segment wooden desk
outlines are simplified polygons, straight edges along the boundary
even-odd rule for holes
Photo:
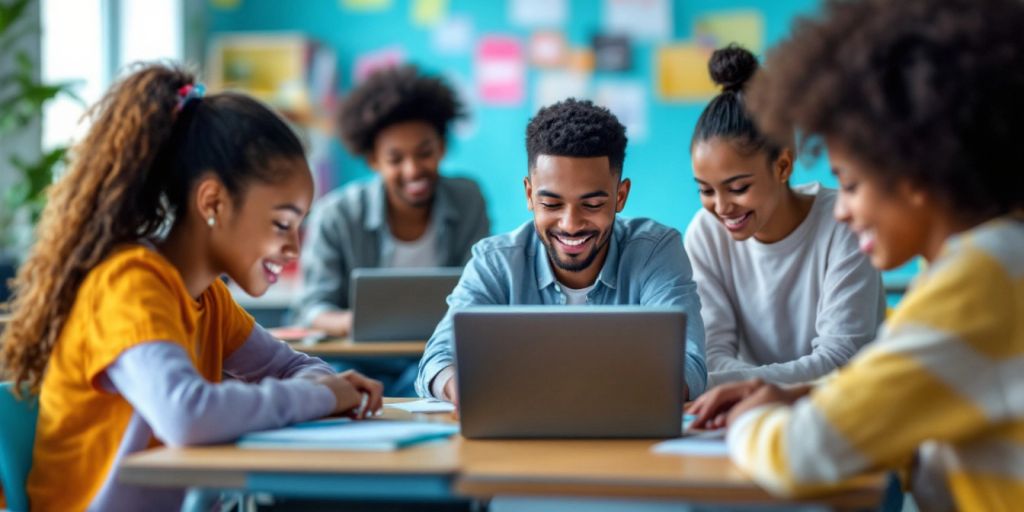
[[[422,356],[426,343],[426,341],[354,342],[349,339],[333,339],[314,344],[289,343],[291,347],[308,355],[327,359],[356,357],[363,358],[382,358],[413,357],[418,358]]]
[[[156,449],[129,458],[120,466],[118,478],[120,482],[155,487],[200,487],[208,489],[243,489],[287,496],[327,498],[412,498],[427,499],[450,498],[454,478],[458,470],[457,452],[447,443],[427,444],[393,452],[352,452],[245,450],[229,446],[176,449]]]
[[[882,475],[858,479],[850,490],[816,499],[789,501],[773,496],[756,485],[724,457],[689,457],[655,454],[650,449],[658,440],[560,440],[538,441],[475,441],[461,440],[461,469],[455,492],[465,496],[486,497],[498,495],[600,497],[677,500],[691,503],[794,504],[820,504],[839,509],[873,509],[881,505],[886,482]]]
[[[776,505],[794,503],[771,496],[742,474],[725,458],[701,458],[654,454],[649,448],[658,441],[634,440],[471,441],[457,436],[450,441],[425,444],[393,452],[334,452],[250,450],[227,446],[176,449],[160,448],[129,457],[121,464],[118,477],[121,482],[158,487],[201,487],[211,489],[243,489],[248,491],[315,498],[382,498],[455,499],[461,497],[488,498],[497,495],[520,496],[605,497],[670,500],[698,503],[755,503]],[[849,490],[817,499],[803,501],[842,509],[877,508],[882,502],[885,485],[884,476],[858,478]],[[384,417],[428,421],[451,421],[450,414],[415,415],[387,408]]]
[[[231,445],[177,449],[159,448],[128,457],[119,468],[118,479],[124,483],[155,487],[197,487],[216,490],[242,489],[286,496],[334,499],[354,499],[390,498],[425,499],[452,498],[452,489],[459,466],[458,451],[451,442],[428,443],[392,452],[361,452],[241,449]],[[450,415],[412,415],[401,410],[385,409],[384,418],[427,421],[449,421]],[[410,399],[386,399],[388,403]]]

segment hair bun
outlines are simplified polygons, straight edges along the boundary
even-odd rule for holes
[[[735,44],[731,44],[726,47],[714,51],[710,59],[708,66],[711,78],[717,85],[721,86],[724,92],[739,92],[758,68],[758,62],[755,56],[749,51]]]

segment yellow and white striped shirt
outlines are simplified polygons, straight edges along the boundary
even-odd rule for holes
[[[786,495],[806,495],[837,488],[845,479],[870,471],[905,467],[919,448],[927,445],[929,473],[944,476],[933,484],[943,488],[959,510],[1010,510],[1024,503],[1024,217],[1007,217],[993,220],[950,239],[941,254],[918,280],[882,329],[879,339],[854,358],[850,364],[793,406],[769,405],[746,412],[729,428],[728,443],[733,461],[769,490]]]

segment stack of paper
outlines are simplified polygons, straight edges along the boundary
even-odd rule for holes
[[[239,440],[238,446],[242,448],[273,449],[378,451],[388,451],[435,439],[447,438],[458,432],[458,426],[453,424],[382,420],[353,421],[346,419],[330,419],[299,424],[290,427],[247,434]]]

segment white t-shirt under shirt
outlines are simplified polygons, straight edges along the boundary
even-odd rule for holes
[[[706,361],[709,374],[708,387],[726,382],[758,377],[771,382],[792,383],[814,380],[845,364],[863,345],[874,339],[884,317],[885,305],[880,275],[859,248],[856,235],[832,216],[837,191],[813,183],[794,187],[796,192],[816,197],[805,220],[785,239],[769,245],[752,238],[735,242],[720,221],[705,209],[698,212],[685,233],[685,247],[691,262],[702,303],[701,313],[706,329]]]
[[[583,305],[587,304],[587,298],[589,293],[596,285],[596,281],[595,284],[582,289],[573,289],[561,284],[559,285],[562,292],[566,298],[566,305]]]
[[[392,268],[433,267],[442,266],[439,257],[437,242],[437,228],[432,218],[427,229],[419,239],[409,242],[398,240],[388,231],[388,242],[391,246],[390,257],[382,266]]]

